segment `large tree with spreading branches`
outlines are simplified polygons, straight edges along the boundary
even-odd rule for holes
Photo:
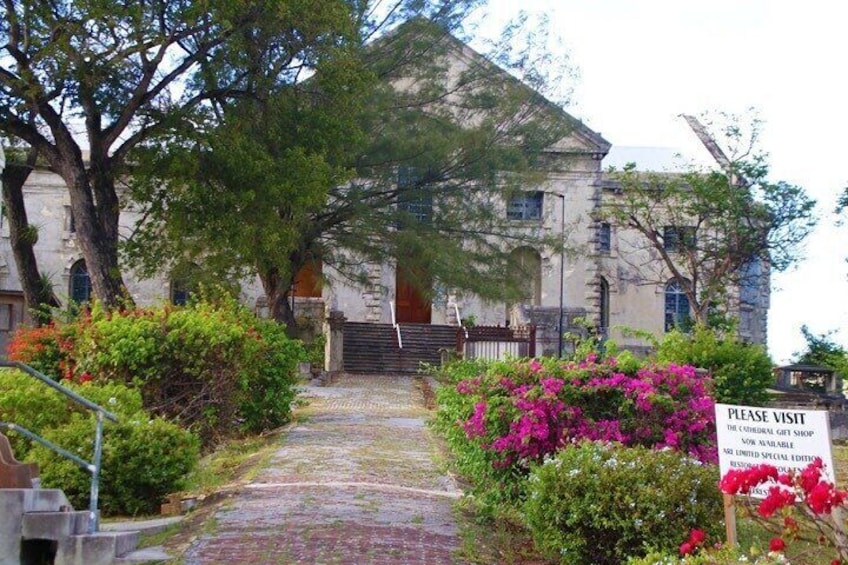
[[[262,283],[274,318],[293,323],[288,297],[296,273],[309,262],[318,262],[353,280],[364,280],[366,263],[401,262],[424,293],[447,287],[473,291],[485,297],[517,297],[521,274],[510,251],[523,241],[545,246],[559,240],[539,230],[518,230],[507,219],[503,203],[520,188],[534,188],[547,149],[576,126],[572,118],[539,94],[546,76],[535,72],[534,41],[519,47],[505,36],[502,49],[485,58],[455,38],[457,10],[424,18],[394,18],[391,24],[359,21],[358,44],[335,45],[316,51],[309,78],[294,76],[282,81],[255,68],[262,95],[212,106],[198,128],[174,130],[139,154],[147,174],[136,176],[135,194],[146,218],[127,248],[135,264],[151,274],[169,260],[195,262],[222,273],[257,274]]]

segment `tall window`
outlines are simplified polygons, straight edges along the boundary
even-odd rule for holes
[[[608,222],[603,222],[599,225],[598,232],[598,241],[599,251],[603,253],[609,253],[611,250],[611,226]]]
[[[70,290],[69,294],[72,301],[79,303],[89,302],[92,291],[90,278],[87,269],[86,265],[84,260],[79,260],[71,267],[70,274]]]
[[[609,285],[609,284],[604,277],[600,277],[599,282],[599,312],[600,334],[606,336],[608,335],[610,320]]]
[[[665,226],[663,229],[663,248],[669,252],[680,252],[689,249],[693,249],[696,245],[696,231],[694,226]]]
[[[670,331],[675,328],[680,328],[686,325],[690,318],[690,306],[689,301],[680,284],[677,280],[672,280],[665,286],[665,331]]]
[[[507,204],[507,218],[511,220],[541,220],[542,216],[543,192],[523,192],[513,196],[511,196]]]
[[[428,185],[435,180],[433,174],[429,171],[422,172],[414,167],[403,166],[398,169],[397,185],[399,190],[398,203],[398,209],[408,214],[416,221],[422,223],[431,223],[433,214],[433,198],[432,191]],[[398,227],[403,228],[403,220]]]

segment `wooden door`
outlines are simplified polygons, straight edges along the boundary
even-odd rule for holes
[[[396,318],[398,323],[431,323],[431,303],[422,293],[420,289],[429,286],[427,279],[411,270],[399,266],[396,273]]]

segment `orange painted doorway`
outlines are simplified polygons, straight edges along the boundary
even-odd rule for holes
[[[427,286],[426,277],[422,277],[413,270],[404,268],[399,265],[396,272],[396,322],[401,323],[431,323],[431,302],[422,293],[420,289]]]

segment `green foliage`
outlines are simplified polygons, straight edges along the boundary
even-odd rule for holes
[[[301,344],[286,337],[283,327],[273,322],[259,320],[232,298],[222,294],[215,302],[199,300],[183,308],[163,308],[108,313],[96,306],[92,311],[90,326],[77,352],[79,368],[99,380],[124,382],[140,388],[145,406],[157,414],[177,421],[198,433],[206,446],[240,432],[256,432],[276,427],[288,421],[296,376],[296,363],[306,356]]]
[[[469,441],[462,425],[474,411],[476,399],[469,395],[460,393],[455,385],[461,381],[485,374],[496,365],[506,369],[503,364],[479,360],[462,360],[451,363],[440,371],[439,377],[445,383],[436,390],[438,409],[433,425],[450,447],[452,455],[452,462],[461,476],[468,478],[471,482],[470,489],[477,503],[477,510],[484,516],[493,516],[503,504],[510,504],[520,496],[524,475],[510,468],[497,466],[498,456],[493,452],[484,448],[479,442]]]
[[[832,337],[834,332],[817,335],[812,333],[805,324],[801,329],[806,342],[806,350],[796,354],[795,363],[827,367],[832,369],[843,379],[848,377],[848,351],[843,347],[833,341]]]
[[[100,493],[100,509],[106,515],[132,515],[156,513],[167,494],[181,490],[185,475],[193,469],[199,458],[199,442],[193,434],[159,418],[150,418],[142,411],[129,419],[124,418],[117,424],[108,423],[104,428],[104,436]],[[74,463],[38,445],[31,452],[31,459],[40,465],[43,486],[50,488],[62,488],[75,508],[87,508],[90,485],[90,474]],[[93,456],[94,418],[75,414],[68,422],[45,433],[45,438],[91,462]]]
[[[71,410],[65,398],[58,392],[28,375],[16,370],[5,369],[0,372],[0,421],[18,424],[41,436],[45,429],[54,428],[68,420]],[[12,433],[8,435],[16,456],[20,460],[26,458],[30,442],[21,436]]]
[[[717,468],[683,457],[672,451],[655,451],[645,448],[625,448],[611,444],[585,442],[577,446],[568,447],[533,470],[528,482],[528,494],[524,507],[525,520],[538,548],[552,559],[570,565],[623,563],[630,556],[642,556],[651,551],[674,552],[691,528],[707,526],[716,537],[720,534],[723,511],[722,499],[716,487],[718,476]]]
[[[296,364],[306,356],[301,343],[286,336],[284,327],[271,321],[260,320],[225,292],[199,292],[200,298],[184,308],[166,307],[109,312],[96,302],[90,313],[66,324],[18,331],[10,350],[14,358],[57,371],[65,384],[94,380],[102,386],[95,390],[106,407],[116,398],[118,403],[124,402],[119,389],[110,392],[112,383],[138,388],[145,408],[160,416],[176,421],[199,434],[205,446],[210,446],[220,439],[244,433],[255,433],[282,425],[288,421],[295,392]],[[17,395],[8,397],[8,402],[18,402]]]
[[[193,468],[199,457],[199,442],[193,434],[159,418],[154,418],[143,409],[140,391],[117,382],[75,384],[64,380],[63,385],[119,417],[118,424],[107,422],[104,428],[103,472],[100,490],[102,511],[107,514],[124,514],[155,513],[164,496],[181,488],[183,477]],[[91,462],[95,427],[94,417],[86,410],[58,392],[30,376],[18,371],[6,370],[0,372],[0,420],[18,424]],[[17,459],[38,462],[44,487],[63,488],[76,508],[87,508],[91,475],[72,462],[17,434],[11,432],[10,437]]]
[[[667,333],[659,343],[656,353],[657,360],[661,362],[691,365],[708,370],[714,380],[714,393],[716,401],[721,403],[761,405],[770,399],[766,389],[774,383],[771,360],[763,346],[743,343],[733,332],[721,333],[699,324],[688,334],[675,330]]]

